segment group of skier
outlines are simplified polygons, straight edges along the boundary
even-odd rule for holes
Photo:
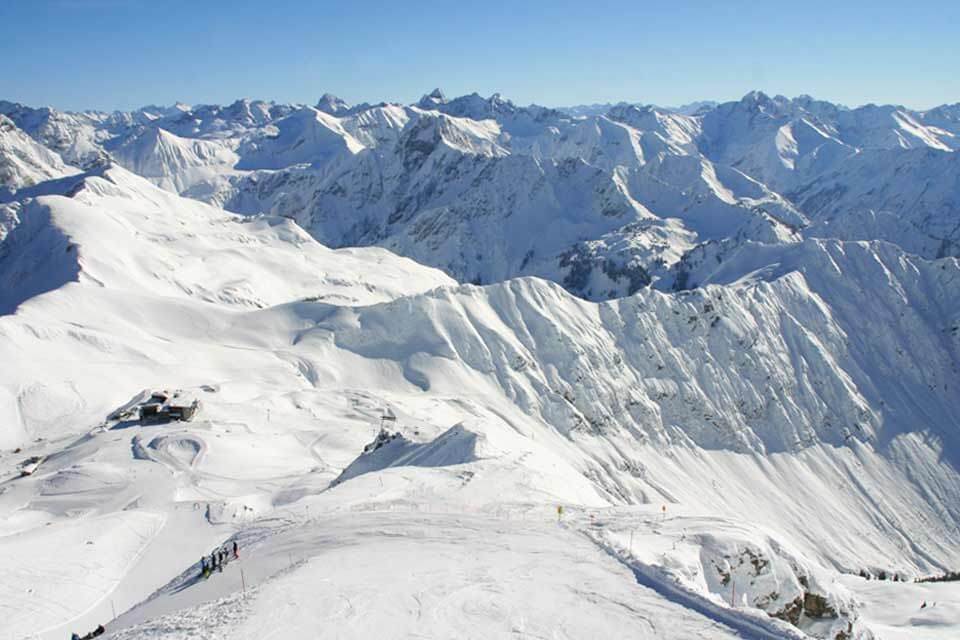
[[[224,545],[212,551],[209,557],[202,555],[200,564],[201,568],[201,577],[208,578],[212,572],[216,570],[222,572],[224,565],[228,563],[231,559],[239,559],[239,547],[237,542],[233,541],[231,546]],[[76,633],[72,633],[71,640],[89,640],[97,637],[105,633],[105,629],[103,625],[99,625],[95,630],[83,636]]]
[[[233,541],[232,546],[232,550],[226,546],[221,546],[210,553],[209,560],[206,556],[202,556],[200,564],[202,577],[207,578],[215,570],[221,572],[223,571],[223,566],[232,559],[239,559],[239,548],[237,542]]]
[[[102,624],[97,626],[97,628],[83,636],[76,633],[71,634],[71,640],[90,640],[101,635],[105,632],[105,628]]]

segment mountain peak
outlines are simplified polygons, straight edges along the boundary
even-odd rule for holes
[[[347,102],[335,95],[330,93],[324,93],[318,101],[315,108],[326,113],[333,115],[340,115],[349,112],[351,107]]]
[[[424,95],[417,104],[418,107],[426,109],[433,109],[448,102],[443,92],[438,88],[436,88],[429,93]]]
[[[787,98],[781,95],[771,97],[765,93],[759,90],[755,90],[748,93],[737,103],[742,107],[752,112],[757,112],[766,113],[772,115],[782,114],[791,110],[792,102]]]
[[[764,104],[772,102],[771,98],[761,90],[752,90],[743,96],[740,102],[746,104]]]

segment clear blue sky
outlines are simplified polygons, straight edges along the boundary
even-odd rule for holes
[[[326,90],[351,101],[412,101],[437,85],[449,96],[477,91],[485,96],[497,91],[521,104],[534,102],[553,106],[625,100],[670,105],[701,99],[735,99],[752,89],[792,96],[804,93],[850,105],[893,102],[921,109],[960,99],[960,0],[908,2],[832,0],[774,1],[587,0],[576,3],[537,0],[425,1],[338,0],[334,2],[171,0],[0,0],[0,98],[67,109],[128,109],[147,104],[224,103],[242,97],[313,103]]]

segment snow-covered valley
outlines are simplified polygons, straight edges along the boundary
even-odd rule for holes
[[[108,638],[393,637],[948,638],[960,631],[960,582],[914,584],[912,580],[960,568],[960,220],[956,106],[923,112],[872,106],[850,110],[810,99],[748,95],[740,102],[704,106],[694,114],[626,104],[586,117],[474,95],[448,100],[435,91],[414,105],[350,106],[328,95],[315,107],[242,101],[232,105],[73,114],[0,104],[0,342],[0,638],[61,638],[105,624]],[[136,410],[162,389],[200,400],[193,420],[157,423],[138,419]],[[240,556],[204,579],[199,558],[235,540]]]

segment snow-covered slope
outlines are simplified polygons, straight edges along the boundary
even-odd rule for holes
[[[181,138],[161,128],[145,128],[139,135],[124,140],[122,144],[111,149],[111,155],[122,166],[161,187],[177,193],[189,192],[194,186],[215,184],[219,177],[229,175],[239,158],[228,144],[214,140],[193,139]]]
[[[60,156],[36,142],[16,127],[13,122],[0,114],[0,202],[12,198],[12,193],[19,189],[52,179],[78,173],[79,171],[64,164]]]
[[[438,636],[469,628],[479,637],[562,628],[582,636],[616,627],[661,637],[803,637],[870,636],[854,593],[834,581],[839,572],[884,571],[916,576],[957,566],[960,543],[960,477],[957,468],[960,265],[955,258],[928,261],[881,242],[809,240],[760,244],[744,239],[721,261],[686,262],[688,293],[648,290],[600,304],[581,300],[550,281],[526,277],[488,286],[459,285],[441,273],[375,248],[326,250],[288,218],[239,216],[178,196],[113,165],[85,174],[68,192],[19,201],[22,217],[0,249],[5,315],[0,318],[0,358],[18,366],[0,370],[0,407],[4,428],[2,466],[0,557],[15,577],[0,592],[8,627],[15,636],[57,637],[131,611],[109,626],[123,637],[253,637],[268,627],[290,636],[328,628],[309,615],[271,615],[288,593],[319,593],[318,614],[349,635],[361,636],[388,613],[394,627]],[[117,410],[156,388],[187,388],[202,401],[200,416],[191,424],[144,424]],[[439,147],[470,144],[478,162],[508,162],[492,130],[447,130],[434,118]],[[241,562],[198,582],[197,558],[231,535],[241,543]],[[531,584],[557,591],[577,614],[560,620],[556,604],[530,599]],[[31,455],[31,476],[12,478]],[[374,573],[393,590],[370,585]],[[410,566],[390,559],[410,552]],[[453,562],[463,570],[440,577]]]
[[[850,158],[839,168],[795,189],[788,196],[818,223],[808,231],[812,235],[861,240],[880,239],[899,244],[909,251],[929,257],[960,254],[960,154],[930,148],[899,152],[888,150],[865,151]]]
[[[119,296],[154,296],[169,300],[184,299],[242,309],[254,309],[301,299],[337,301],[348,304],[364,304],[452,283],[445,275],[379,249],[332,251],[318,244],[289,220],[277,218],[243,218],[163,191],[118,167],[111,167],[86,177],[68,196],[45,196],[27,202],[21,211],[21,221],[0,246],[0,311],[9,314],[24,302],[46,291],[90,285],[108,290]],[[32,422],[30,416],[15,409],[23,398],[6,407],[3,443],[13,445],[42,434],[47,421]],[[45,364],[24,362],[11,374],[17,388],[26,387],[27,371],[35,365],[38,381]],[[80,390],[87,384],[97,387],[98,380],[79,381]],[[10,337],[3,345],[12,349],[17,340]],[[103,412],[103,404],[93,408],[93,416]]]
[[[245,148],[240,151],[242,158],[236,167],[246,169],[276,169],[292,165],[307,163],[321,164],[342,154],[357,153],[363,146],[349,135],[335,118],[319,110],[304,107],[278,120],[263,132],[262,137],[256,137],[245,143]]]
[[[156,295],[188,297],[211,302],[257,308],[302,298],[335,299],[350,303],[365,303],[451,283],[449,277],[378,249],[332,251],[318,244],[287,218],[245,218],[163,191],[119,167],[111,166],[85,175],[68,196],[45,196],[27,201],[22,212],[23,222],[3,244],[4,271],[0,272],[4,285],[0,306],[6,313],[39,292],[32,278],[48,279],[56,271],[73,272],[72,278],[42,288],[55,289],[70,280],[90,281],[111,289],[134,291],[145,289]],[[55,252],[53,245],[38,251],[39,238],[59,239],[64,251]],[[47,261],[42,267],[30,261],[39,258]]]

